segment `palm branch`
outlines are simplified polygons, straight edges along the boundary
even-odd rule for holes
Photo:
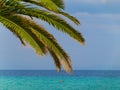
[[[0,0],[0,23],[1,23],[13,33],[21,42],[24,45],[28,44],[32,46],[36,52],[38,54],[42,56],[43,55],[47,55],[48,52],[51,56],[52,56],[57,69],[59,72],[61,69],[61,64],[67,72],[71,72],[72,70],[72,65],[70,57],[62,47],[60,46],[55,37],[42,26],[35,22],[34,19],[35,18],[42,20],[48,23],[54,27],[58,30],[68,34],[68,35],[76,40],[82,44],[84,44],[85,41],[81,33],[73,27],[64,19],[65,17],[69,19],[75,23],[77,25],[81,24],[80,23],[76,18],[72,16],[65,12],[64,13],[64,8],[65,6],[63,0]]]

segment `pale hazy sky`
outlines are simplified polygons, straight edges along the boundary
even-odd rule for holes
[[[69,54],[71,56],[73,64],[73,68],[82,70],[85,69],[91,69],[114,70],[120,70],[120,9],[119,11],[120,5],[120,1],[118,0],[65,0],[66,7],[66,11],[76,17],[80,20],[81,24],[80,26],[75,26],[72,22],[71,24],[77,29],[81,32],[82,32],[86,40],[86,46],[82,46],[78,43],[65,34],[58,32],[54,29],[53,28],[46,25],[46,24],[42,23],[45,27],[49,29],[49,31],[53,33],[60,43]],[[27,46],[26,47],[22,46],[18,39],[10,32],[2,26],[0,26],[0,69],[55,69],[54,63],[52,59],[48,54],[48,56],[40,57],[39,56],[35,54],[34,50]]]

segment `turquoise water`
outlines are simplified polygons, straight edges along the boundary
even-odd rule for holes
[[[0,90],[120,90],[120,77],[116,76],[106,76],[105,72],[103,76],[101,74],[99,75],[93,74],[90,76],[82,76],[78,74],[77,75],[73,75],[61,74],[60,75],[57,73],[58,74],[57,77],[54,71],[54,74],[52,74],[50,72],[46,74],[45,73],[40,74],[40,71],[38,76],[38,71],[35,75],[35,71],[34,73],[30,73],[30,70],[29,72],[30,74],[23,72],[25,73],[21,75],[22,72],[21,72],[18,74],[19,71],[17,71],[17,74],[11,74],[9,75],[8,73],[4,75],[5,74],[0,74]],[[87,71],[86,73],[88,74]]]

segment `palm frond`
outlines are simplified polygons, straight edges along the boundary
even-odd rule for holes
[[[7,0],[0,0],[0,7],[2,7],[2,6],[5,2]]]
[[[46,47],[47,47],[53,51],[51,52],[54,52],[55,53],[58,58],[59,56],[59,60],[61,61],[59,61],[64,67],[67,72],[70,72],[72,70],[72,66],[70,58],[67,54],[58,43],[57,41],[53,36],[53,35],[48,32],[42,27],[33,21],[29,19],[25,19],[25,18],[26,17],[18,16],[21,21],[22,19],[22,23],[23,22],[31,27],[31,31],[35,34],[33,35],[36,35],[38,39],[46,45]]]
[[[14,28],[8,27],[7,26],[8,30],[9,30],[19,39],[22,45],[26,46],[26,43],[25,42],[19,34],[12,29]]]
[[[47,22],[59,30],[66,33],[72,37],[73,38],[80,42],[80,43],[84,45],[85,41],[81,33],[79,32],[75,29],[63,19],[56,15],[47,11],[35,9],[30,9],[32,10],[26,9],[26,11],[22,12],[24,11],[21,11],[21,15],[23,13],[25,15],[27,15],[38,18]]]
[[[51,0],[18,0],[21,1],[27,2],[33,4],[34,4],[38,6],[42,7],[48,10],[55,12],[59,11],[59,7]]]
[[[77,25],[81,24],[80,23],[76,18],[65,12],[61,11],[58,12],[58,13],[66,17],[72,21]]]
[[[55,54],[57,53],[54,53],[49,47],[48,49],[49,51],[51,56],[53,57],[54,62],[56,66],[57,71],[60,72],[61,70],[61,65],[59,57]]]
[[[50,7],[49,8],[53,8],[51,7],[51,4],[53,7],[56,7],[54,9],[56,9],[56,10],[53,10],[55,13],[63,15],[63,16],[67,17],[69,19],[74,22],[75,24],[79,25],[81,23],[74,17],[70,15],[68,13],[61,11],[59,8],[61,5],[64,5],[62,0],[58,0],[56,1],[56,0],[48,0],[49,2],[47,2],[46,0],[44,0],[43,1],[41,0],[41,1],[38,1],[38,0],[30,0],[28,1],[28,0],[22,0],[27,2],[31,2],[32,3],[34,2],[35,4],[37,3],[37,4],[41,4],[40,7],[42,5],[45,5],[41,3],[44,3],[48,5],[48,3],[50,3]],[[16,9],[18,11],[19,9],[23,9],[24,7],[28,7],[26,5],[24,5],[15,0],[10,0],[7,2],[7,5],[9,5],[10,6],[10,8],[13,8]],[[60,3],[60,6],[57,4]],[[56,5],[58,5],[57,7]],[[6,10],[3,10],[6,11]],[[12,2],[12,1],[14,1]],[[35,3],[35,2],[37,2]],[[54,3],[52,4],[52,3]],[[55,4],[53,5],[53,4]],[[21,0],[20,0],[21,1]],[[51,2],[51,3],[50,2]],[[54,5],[55,5],[55,6]],[[43,6],[44,7],[44,6]],[[48,6],[47,6],[48,7]],[[30,8],[31,9],[31,8]],[[17,9],[18,9],[18,10]],[[48,9],[49,10],[49,9]],[[51,10],[50,11],[51,11]]]
[[[60,31],[61,31],[67,34],[74,39],[83,44],[85,43],[85,39],[83,38],[82,34],[69,24],[65,19],[67,18],[74,22],[77,25],[81,24],[80,23],[76,18],[63,11],[63,10],[65,6],[63,0],[0,0],[0,23],[1,23],[5,26],[12,32],[15,34],[24,46],[27,43],[31,45],[33,47],[37,54],[41,55],[45,55],[49,52],[52,57],[53,57],[54,61],[55,64],[58,71],[62,71],[61,70],[62,65],[67,72],[71,72],[72,70],[72,65],[70,57],[59,44],[52,34],[51,34],[43,27],[35,22],[34,21],[34,17],[44,21],[48,23]],[[35,9],[34,6],[37,6]]]
[[[9,17],[10,18],[0,15],[0,22],[5,26],[10,29],[15,30],[12,32],[17,32],[15,33],[19,34],[19,36],[32,46],[36,51],[36,53],[40,55],[44,55],[44,54],[40,46],[38,45],[40,44],[35,41],[37,40],[34,40],[32,36],[24,29],[19,25],[15,23],[17,22],[14,22],[15,18],[14,19]]]
[[[65,6],[63,0],[50,0],[53,1],[59,8],[64,9],[65,9]]]

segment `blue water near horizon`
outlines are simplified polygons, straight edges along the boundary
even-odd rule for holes
[[[75,72],[71,74],[67,74],[67,73],[63,71],[59,73],[57,71],[53,70],[0,70],[0,90],[120,90],[120,71],[118,70],[114,71],[114,70],[79,70],[73,71]]]

